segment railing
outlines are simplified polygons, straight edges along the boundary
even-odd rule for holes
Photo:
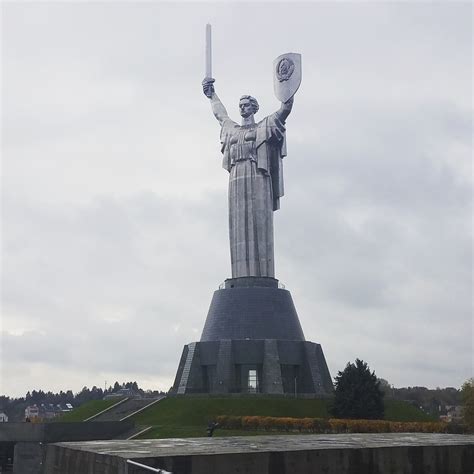
[[[92,421],[92,420],[106,412],[107,412],[120,405],[130,399],[127,397],[120,400],[116,403],[95,414],[91,416],[84,420],[85,421]]]
[[[151,400],[151,402],[135,411],[124,417],[119,420],[119,421],[123,421],[141,412],[160,401],[167,397],[163,396],[161,396],[161,397],[157,399]]]
[[[136,466],[149,471],[161,474],[172,474],[171,472],[163,470],[163,469],[154,468],[131,460],[129,459],[127,459],[126,463],[129,464]]]

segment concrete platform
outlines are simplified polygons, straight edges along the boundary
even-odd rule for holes
[[[424,434],[413,433],[399,434],[384,434],[295,435],[285,436],[268,436],[120,441],[67,442],[48,446],[44,474],[143,474],[149,471],[127,464],[128,459],[156,468],[160,468],[175,474],[231,474],[235,473],[258,474],[456,474],[474,474],[474,435]]]

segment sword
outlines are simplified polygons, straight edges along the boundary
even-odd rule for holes
[[[205,55],[205,77],[208,78],[212,78],[212,56],[211,33],[211,24],[207,24],[206,27],[206,32]]]

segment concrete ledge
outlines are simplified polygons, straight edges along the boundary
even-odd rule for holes
[[[39,442],[48,443],[62,441],[77,441],[95,439],[111,439],[134,427],[134,422],[130,421],[108,421],[104,422],[60,422],[38,423],[0,423],[0,442]]]
[[[378,434],[303,435],[148,440],[130,441],[105,441],[74,443],[61,443],[48,446],[44,474],[92,474],[96,472],[103,474],[136,474],[144,472],[127,465],[125,460],[130,459],[155,468],[161,468],[176,474],[232,474],[237,473],[260,474],[472,474],[474,467],[474,436],[466,435],[420,434],[411,433],[401,434]]]
[[[130,430],[134,427],[134,422],[128,420],[123,422],[116,421],[106,422],[61,422],[39,423],[0,423],[0,448],[14,452],[13,474],[43,474],[43,455],[46,444],[61,441],[76,441],[106,439],[110,439]]]
[[[243,287],[247,288],[262,287],[278,288],[280,282],[276,279],[271,277],[240,277],[234,278],[226,279],[224,283],[224,288],[226,289]]]

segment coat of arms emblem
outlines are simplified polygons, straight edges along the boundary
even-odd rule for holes
[[[276,74],[279,81],[281,82],[289,80],[295,69],[295,65],[291,58],[285,56],[278,62],[276,70]]]
[[[275,59],[273,63],[274,71],[274,88],[276,97],[282,102],[288,101],[296,92],[300,86],[302,77],[301,60],[301,55],[297,53],[286,53]]]

